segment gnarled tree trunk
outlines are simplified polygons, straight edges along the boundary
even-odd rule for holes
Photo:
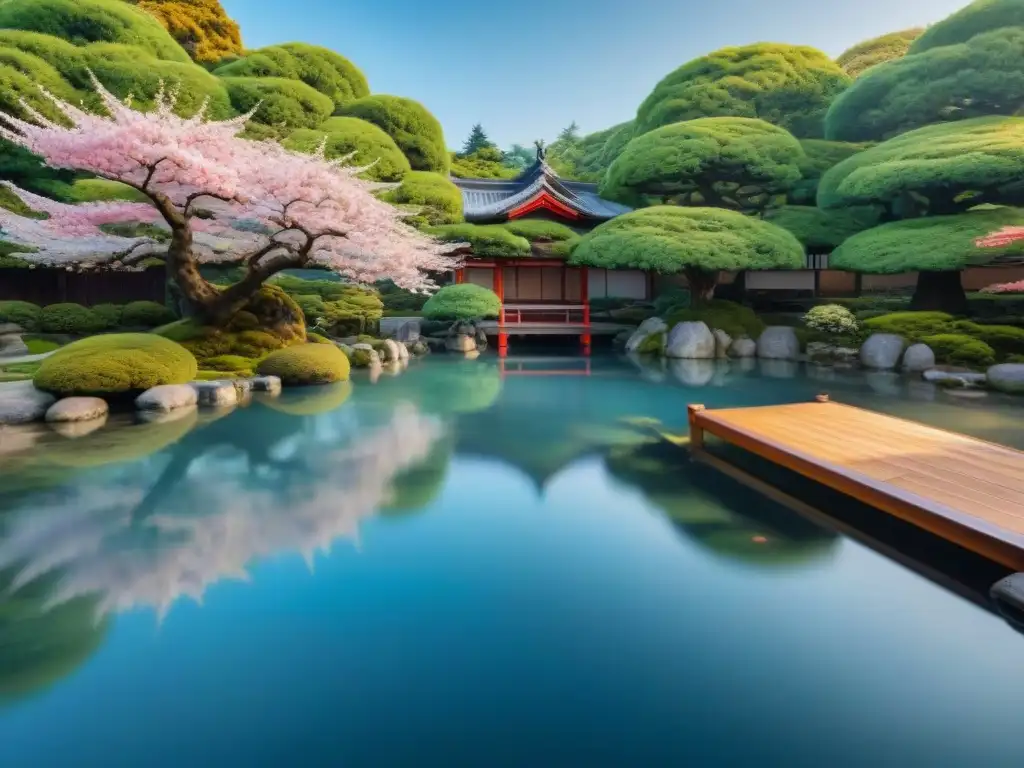
[[[968,310],[966,296],[962,284],[960,271],[920,271],[910,307],[913,311],[940,311],[955,315],[966,315]]]
[[[707,270],[694,267],[688,267],[684,271],[691,295],[691,304],[698,304],[705,303],[713,299],[719,276],[719,271]]]

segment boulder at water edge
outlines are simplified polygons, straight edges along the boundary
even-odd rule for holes
[[[721,358],[728,358],[728,352],[732,344],[732,338],[728,333],[720,329],[715,329],[713,333],[716,343],[716,357]]]
[[[934,353],[928,345],[921,343],[917,343],[908,347],[903,356],[903,369],[908,372],[922,372],[934,368],[936,362]]]
[[[454,352],[468,353],[476,351],[477,347],[476,340],[471,336],[463,334],[450,336],[446,339],[445,346],[447,350]]]
[[[757,342],[747,337],[741,337],[734,340],[729,348],[729,356],[736,358],[751,358],[755,356],[757,351]]]
[[[800,344],[794,328],[786,326],[771,326],[766,328],[759,338],[756,345],[757,357],[764,359],[787,360],[798,360],[800,353]]]
[[[196,381],[191,384],[196,392],[199,405],[209,407],[224,407],[238,405],[238,391],[231,381]]]
[[[398,353],[398,361],[408,361],[410,357],[408,346],[403,342],[396,342],[397,349]]]
[[[901,336],[894,334],[877,333],[871,335],[864,343],[860,350],[860,356],[861,364],[867,368],[878,370],[886,370],[895,368],[900,360],[906,341]]]
[[[1024,364],[1007,364],[994,365],[987,370],[987,383],[992,388],[1005,393],[1014,394],[1024,394]]]
[[[259,392],[263,392],[271,394],[280,394],[282,387],[282,382],[279,376],[267,375],[265,376],[258,376],[251,379],[251,385],[252,391]]]
[[[410,320],[399,327],[395,333],[395,340],[399,342],[412,343],[419,340],[421,333],[421,328],[419,320]]]
[[[103,399],[94,397],[69,397],[58,401],[46,411],[45,420],[52,423],[81,422],[90,421],[106,417],[109,411],[108,404]]]
[[[625,349],[627,353],[636,352],[644,340],[650,335],[667,331],[667,325],[661,318],[655,317],[644,320],[638,328],[629,337],[625,345]]]
[[[19,381],[21,382],[0,383],[0,425],[9,424],[24,424],[42,419],[48,409],[57,399],[52,395],[36,389],[31,381]]]
[[[393,340],[389,339],[386,339],[381,342],[381,347],[384,352],[384,361],[389,362],[395,362],[400,359],[399,344]]]
[[[143,392],[135,401],[135,405],[138,410],[164,413],[183,408],[196,407],[198,395],[195,389],[191,385],[183,384],[181,385],[160,385]]]
[[[669,331],[666,343],[665,353],[666,357],[684,359],[713,359],[715,355],[715,337],[705,323],[697,321],[679,323]]]

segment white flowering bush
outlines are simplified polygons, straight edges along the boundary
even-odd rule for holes
[[[850,310],[840,305],[832,304],[817,306],[811,309],[803,318],[807,328],[832,335],[848,335],[855,334],[858,330],[858,323],[856,318]]]

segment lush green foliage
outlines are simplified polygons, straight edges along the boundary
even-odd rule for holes
[[[204,360],[205,370],[200,371],[200,380],[208,379],[201,374],[212,372],[232,374],[237,377],[248,377],[253,375],[256,364],[253,360],[236,355],[222,355]],[[211,377],[215,379],[220,377]]]
[[[956,319],[948,313],[931,311],[916,312],[912,311],[890,313],[864,320],[863,325],[866,330],[873,333],[887,333],[902,336],[910,343],[920,342],[924,337],[939,334],[953,332]]]
[[[410,170],[408,160],[390,137],[374,124],[356,118],[346,117],[332,117],[317,129],[300,129],[290,134],[283,144],[293,150],[310,153],[318,149],[326,138],[326,156],[331,159],[353,155],[349,163],[360,166],[373,166],[364,174],[370,179],[389,182],[400,181]]]
[[[90,334],[104,329],[105,321],[97,316],[89,309],[81,305],[72,303],[61,303],[47,306],[43,308],[40,320],[40,327],[42,331],[49,333],[62,333],[80,335]]]
[[[489,139],[481,124],[477,123],[472,127],[471,132],[464,143],[460,155],[465,156],[474,154],[482,150],[489,149],[497,149],[495,145]]]
[[[64,198],[64,202],[82,203],[115,201],[148,202],[149,198],[141,192],[130,186],[114,181],[98,178],[79,179],[69,186],[68,193]]]
[[[21,103],[22,99],[31,107],[52,118],[58,117],[52,104],[40,91],[40,86],[62,98],[74,101],[80,100],[76,92],[55,67],[46,60],[26,51],[8,47],[0,47],[0,106],[5,112],[24,117],[28,116]]]
[[[481,225],[466,223],[435,226],[424,231],[444,242],[457,243],[466,243],[473,255],[500,258],[512,258],[529,256],[531,252],[530,242],[525,238],[514,234],[501,225]]]
[[[819,139],[805,139],[800,141],[804,154],[799,163],[801,178],[787,190],[787,201],[794,205],[815,205],[820,180],[826,171],[851,156],[867,148],[870,144],[864,144],[830,141]]]
[[[177,42],[195,61],[205,64],[214,64],[228,56],[240,54],[243,49],[239,27],[226,13],[218,0],[127,0],[155,17]]]
[[[802,267],[804,260],[803,247],[790,233],[772,224],[725,209],[655,206],[622,215],[603,224],[582,237],[572,252],[571,263],[606,268],[632,268],[674,274],[688,267],[708,270],[777,269]]]
[[[516,219],[504,223],[500,225],[514,235],[524,238],[531,242],[549,242],[566,241],[577,237],[577,233],[568,226],[555,221],[544,219]]]
[[[835,210],[827,210],[810,206],[783,206],[765,212],[764,219],[792,233],[804,246],[808,253],[817,254],[830,253],[848,238],[857,233],[875,226],[879,223],[880,213],[876,207],[861,206]]]
[[[842,53],[835,61],[850,75],[856,78],[869,68],[881,63],[901,58],[906,55],[912,43],[924,32],[924,28],[911,28],[873,38],[853,46]]]
[[[45,359],[33,379],[36,387],[62,397],[80,395],[104,396],[137,393],[157,385],[186,383],[194,378],[197,371],[196,360],[188,350],[172,341],[153,334],[110,334],[88,338],[65,346]]]
[[[331,114],[333,107],[332,100],[301,81],[282,78],[232,77],[222,77],[221,81],[227,89],[232,105],[240,112],[247,112],[259,105],[252,121],[280,129],[313,128],[322,124]]]
[[[37,331],[40,327],[42,309],[37,305],[23,301],[0,301],[0,323],[13,323],[28,331]]]
[[[830,256],[830,267],[873,273],[895,274],[913,271],[951,271],[1002,260],[1020,260],[1024,255],[1024,242],[998,248],[979,248],[974,245],[976,239],[1003,226],[1024,226],[1024,211],[1013,208],[991,208],[971,211],[963,214],[922,218],[887,223],[849,237]]]
[[[450,172],[452,176],[463,178],[515,178],[520,171],[505,164],[503,153],[494,147],[485,147],[471,154],[461,155],[450,153]]]
[[[122,306],[110,303],[96,305],[91,308],[93,313],[103,324],[103,330],[110,330],[118,328],[120,326],[124,308]]]
[[[862,76],[831,105],[826,120],[827,138],[851,141],[879,140],[933,123],[968,119],[986,115],[1013,115],[1024,100],[1024,26],[991,31],[960,44],[935,48],[875,67]]]
[[[976,0],[940,22],[929,27],[911,46],[910,53],[916,55],[936,47],[953,45],[965,42],[979,34],[1005,27],[1024,27],[1024,8],[1018,0]]]
[[[723,330],[734,338],[746,336],[756,340],[766,327],[764,322],[751,308],[729,301],[716,299],[695,306],[673,311],[666,319],[666,323],[670,328],[679,323],[700,321],[705,323],[713,330]]]
[[[977,368],[985,368],[995,363],[996,359],[994,349],[983,341],[964,334],[947,333],[923,337],[921,341],[929,346],[934,353],[937,361],[948,364]]]
[[[819,185],[818,204],[827,208],[866,204],[914,203],[933,213],[955,212],[983,203],[1024,203],[1024,131],[1024,117],[988,117],[925,127],[902,135],[853,155],[826,172]]]
[[[153,328],[173,322],[177,318],[165,305],[150,301],[135,301],[124,306],[121,315],[121,324],[128,328]]]
[[[584,181],[599,182],[611,163],[618,155],[632,136],[632,121],[581,137],[578,144],[579,152],[575,167],[574,178]],[[614,140],[617,144],[609,150],[609,142]]]
[[[803,319],[806,326],[811,329],[820,332],[833,335],[848,334],[856,333],[858,329],[858,323],[853,313],[845,307],[837,304],[815,306],[805,314]]]
[[[602,147],[598,163],[601,168],[607,169],[615,160],[636,134],[636,128],[635,121],[629,121],[612,129]]]
[[[437,291],[423,306],[423,316],[433,320],[463,320],[497,317],[501,309],[501,302],[496,293],[481,286],[466,283],[446,286]]]
[[[399,187],[386,193],[383,198],[391,203],[416,207],[419,216],[427,223],[432,225],[453,223],[461,221],[463,216],[463,200],[461,191],[450,179],[439,174],[421,171],[413,171],[406,175]]]
[[[332,100],[335,109],[367,96],[370,92],[365,76],[353,63],[339,54],[326,48],[302,43],[287,43],[282,45],[271,46],[247,53],[244,57],[220,67],[214,72],[219,76],[230,77],[282,78],[300,81]]]
[[[279,376],[285,386],[325,384],[347,380],[350,372],[349,360],[340,349],[332,344],[305,344],[293,346],[271,353],[258,365],[257,372],[261,375]]]
[[[386,95],[374,95],[357,99],[341,108],[340,114],[359,118],[375,124],[391,136],[408,159],[413,170],[443,172],[448,170],[449,158],[441,125],[433,115],[420,103],[410,99]]]
[[[139,47],[157,58],[186,63],[191,61],[187,53],[171,36],[153,16],[119,0],[6,0],[0,7],[0,28],[38,32],[64,39],[75,45],[99,42],[120,43]]]
[[[822,52],[809,47],[767,43],[761,43],[740,47],[724,48],[685,64],[664,78],[639,108],[636,121],[638,134],[666,125],[702,117],[725,116],[759,118],[785,128],[798,137],[813,138],[822,136],[824,115],[832,99],[849,85],[851,78]]]
[[[629,200],[639,195],[663,198],[697,191],[705,205],[728,205],[727,200],[741,206],[721,185],[730,182],[738,186],[757,185],[760,198],[766,203],[769,196],[762,191],[783,190],[801,178],[799,166],[803,151],[798,141],[785,130],[758,119],[727,117],[713,117],[690,120],[658,128],[632,139],[609,169],[601,186],[602,195],[615,199]]]

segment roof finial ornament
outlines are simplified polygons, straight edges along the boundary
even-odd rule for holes
[[[545,144],[543,140],[536,140],[535,142],[537,161],[541,163],[545,161],[546,155],[546,151]]]

